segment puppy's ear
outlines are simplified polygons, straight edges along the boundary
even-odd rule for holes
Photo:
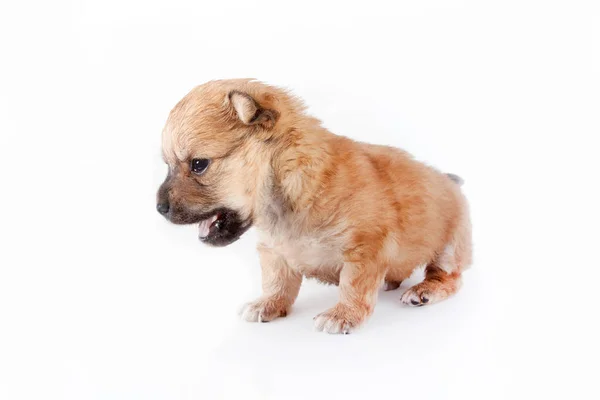
[[[259,105],[251,96],[246,93],[238,91],[233,91],[229,93],[229,99],[240,121],[247,125],[259,125],[267,129],[271,129],[275,124],[279,116],[277,111],[264,108]]]

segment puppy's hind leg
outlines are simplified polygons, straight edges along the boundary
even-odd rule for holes
[[[425,279],[420,283],[406,290],[401,297],[401,301],[405,304],[413,306],[421,306],[427,304],[431,304],[442,300],[452,295],[460,288],[461,278],[461,274],[458,270],[448,273],[434,264],[429,264],[425,270]]]
[[[421,306],[425,304],[431,304],[443,300],[457,292],[461,284],[461,273],[471,264],[471,233],[469,221],[465,221],[457,230],[454,239],[435,260],[427,265],[425,271],[425,277],[424,281],[410,288],[402,295],[401,300],[404,304],[415,306]]]

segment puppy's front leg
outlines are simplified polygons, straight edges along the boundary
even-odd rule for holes
[[[345,263],[341,271],[339,284],[340,292],[340,299],[337,305],[330,309],[316,316],[314,320],[316,330],[331,333],[340,333],[347,334],[364,322],[368,316],[372,313],[376,300],[379,287],[386,272],[378,270],[377,265],[367,265],[359,263]]]
[[[279,317],[285,317],[289,311],[298,294],[302,279],[302,275],[289,267],[285,259],[271,249],[260,245],[258,249],[260,256],[262,275],[262,283],[263,295],[255,301],[246,304],[241,311],[242,318],[250,322],[267,322]]]

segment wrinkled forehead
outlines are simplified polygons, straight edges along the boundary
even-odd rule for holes
[[[163,159],[170,165],[175,165],[181,162],[188,160],[190,156],[191,148],[194,144],[194,130],[175,125],[168,121],[163,130],[162,135],[162,149]]]
[[[219,157],[227,153],[232,146],[231,125],[225,117],[224,111],[216,104],[202,104],[201,102],[184,99],[172,111],[162,132],[162,149],[164,161],[171,165],[175,165],[182,162],[187,162],[193,158],[212,158]]]

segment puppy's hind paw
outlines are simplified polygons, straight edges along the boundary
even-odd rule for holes
[[[400,299],[402,303],[412,306],[422,306],[430,302],[432,295],[424,286],[419,284],[410,288],[404,292]]]
[[[456,292],[460,286],[460,275],[458,274],[449,275],[444,273],[441,278],[437,277],[436,279],[428,277],[422,282],[410,288],[405,292],[403,294],[401,298],[402,303],[412,306],[421,306],[427,304],[433,304],[445,299]]]
[[[277,300],[267,298],[263,298],[255,301],[247,303],[239,309],[239,314],[243,320],[250,322],[268,322],[280,317],[285,317],[287,314],[287,308]]]

